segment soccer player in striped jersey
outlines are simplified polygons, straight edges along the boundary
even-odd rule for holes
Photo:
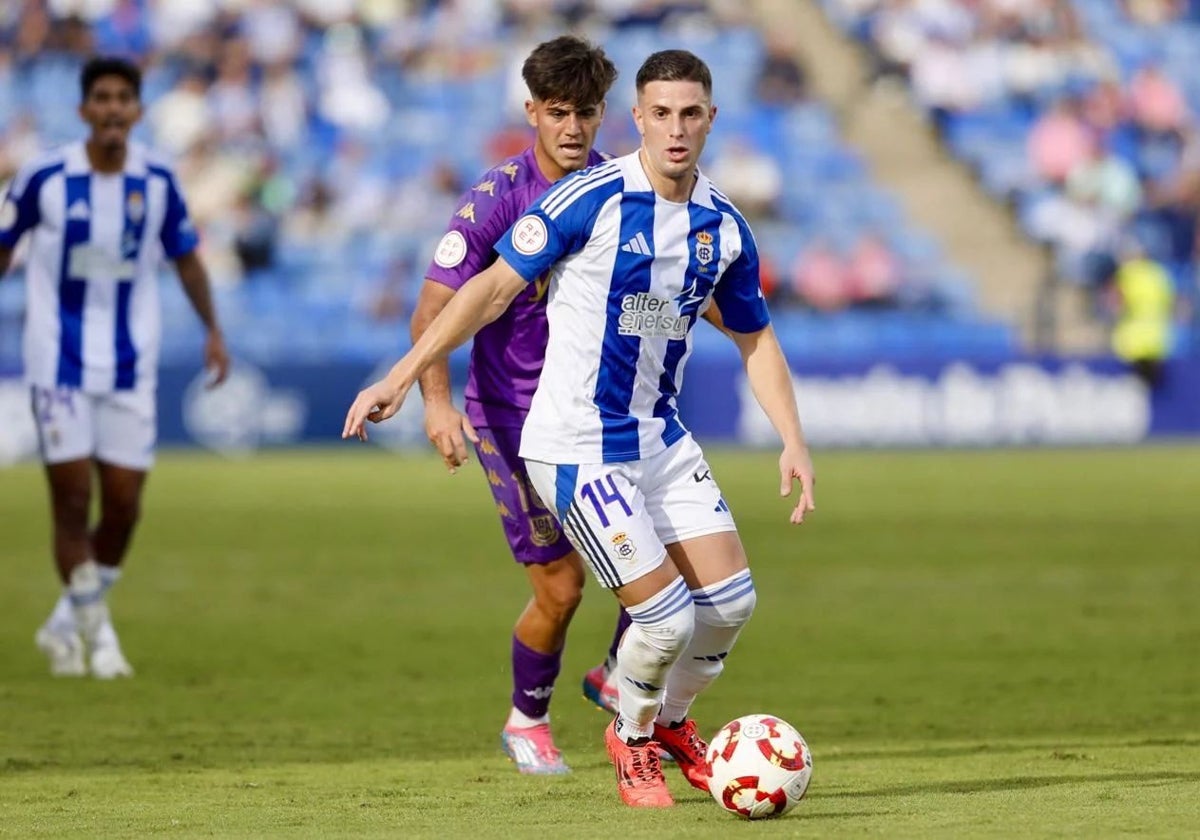
[[[228,357],[212,305],[207,274],[196,252],[198,242],[172,170],[151,151],[128,137],[141,115],[139,68],[125,59],[98,57],[87,62],[81,73],[80,117],[91,129],[88,137],[36,160],[17,173],[0,208],[0,278],[7,271],[22,235],[30,232],[26,264],[27,302],[24,337],[24,368],[51,495],[54,557],[64,590],[47,622],[36,632],[36,644],[48,657],[53,675],[109,678],[133,676],[111,621],[105,594],[117,580],[138,518],[145,477],[153,462],[156,433],[156,377],[161,328],[157,283],[163,258],[173,261],[186,293],[208,332],[203,358],[215,385],[227,374]],[[94,472],[99,486],[99,521],[89,530]]]
[[[670,50],[649,55],[637,74],[634,119],[643,140],[639,151],[563,179],[522,216],[497,245],[499,259],[467,284],[384,379],[361,391],[348,412],[342,435],[365,437],[367,421],[380,422],[395,413],[423,369],[499,315],[532,280],[550,271],[547,359],[522,434],[521,453],[536,491],[552,504],[565,532],[602,586],[612,589],[633,619],[618,652],[619,713],[604,735],[622,799],[635,808],[673,805],[657,755],[659,746],[673,755],[690,785],[707,791],[703,741],[688,714],[695,697],[715,679],[756,604],[755,588],[732,516],[702,452],[679,420],[675,401],[691,346],[691,328],[710,302],[718,304],[725,329],[738,347],[754,395],[782,438],[780,493],[787,496],[798,479],[801,491],[789,520],[798,525],[813,508],[814,471],[798,415],[791,377],[761,294],[757,248],[745,219],[696,166],[716,114],[709,68],[690,51]]]
[[[548,708],[560,669],[567,629],[582,596],[585,573],[580,557],[563,534],[553,514],[532,491],[519,451],[520,432],[542,369],[547,337],[546,278],[531,283],[497,320],[483,328],[475,338],[466,387],[466,415],[452,405],[448,367],[444,359],[434,364],[420,377],[428,437],[452,472],[466,460],[466,437],[472,441],[491,488],[513,559],[524,566],[533,594],[516,622],[511,643],[512,706],[501,736],[503,749],[523,774],[561,774],[569,770],[551,736]],[[566,174],[606,160],[592,148],[604,114],[606,96],[618,72],[602,49],[574,36],[561,36],[535,46],[521,68],[531,98],[525,102],[526,119],[536,133],[531,147],[484,173],[462,199],[435,253],[413,315],[411,336],[415,342],[466,281],[496,260],[495,244],[536,199]],[[615,713],[616,691],[608,678],[619,640],[628,624],[628,616],[621,610],[607,662],[590,670],[583,680],[585,695],[598,705]]]

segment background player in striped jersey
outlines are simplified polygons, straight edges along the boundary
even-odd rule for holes
[[[663,807],[673,804],[658,760],[659,744],[673,755],[691,785],[706,791],[705,746],[687,712],[696,696],[715,679],[757,600],[748,565],[731,513],[698,446],[680,422],[675,402],[698,314],[715,300],[727,331],[738,346],[752,391],[784,442],[779,462],[781,494],[788,495],[798,479],[802,493],[789,519],[798,524],[813,507],[813,467],[800,424],[789,370],[762,299],[757,250],[745,219],[696,167],[715,116],[710,72],[702,60],[687,51],[667,50],[650,55],[638,71],[634,119],[643,139],[640,151],[565,178],[532,207],[497,244],[497,262],[469,282],[383,380],[361,391],[348,412],[343,434],[365,436],[365,421],[379,422],[395,413],[421,371],[498,315],[531,281],[550,270],[549,335],[545,366],[522,433],[521,452],[536,490],[553,504],[564,529],[601,584],[614,591],[633,619],[618,651],[619,714],[604,735],[622,799],[634,807]]]
[[[8,269],[18,240],[29,231],[24,364],[51,496],[54,556],[65,590],[35,639],[56,675],[108,678],[133,675],[112,626],[105,595],[118,578],[138,516],[145,477],[153,462],[156,431],[155,387],[161,327],[157,283],[163,257],[173,261],[186,293],[208,332],[203,357],[215,385],[226,377],[229,361],[211,301],[207,273],[196,252],[198,241],[173,172],[151,151],[128,138],[141,113],[139,68],[122,58],[92,58],[82,69],[80,117],[91,129],[87,139],[58,149],[20,170],[0,209],[0,276]],[[94,471],[100,490],[100,520],[88,530]]]
[[[465,437],[472,440],[494,496],[512,556],[525,567],[533,593],[515,625],[511,646],[513,684],[512,707],[502,734],[502,747],[523,773],[555,774],[569,771],[553,741],[549,724],[548,708],[560,669],[567,628],[582,596],[585,573],[579,556],[563,535],[554,516],[533,493],[518,452],[520,432],[541,372],[547,339],[546,281],[543,277],[521,292],[504,313],[475,336],[466,388],[466,415],[452,406],[447,362],[436,362],[421,376],[428,436],[452,472],[467,459]],[[563,36],[538,44],[523,63],[522,75],[532,97],[525,104],[526,119],[535,131],[533,146],[486,172],[463,197],[429,267],[412,320],[412,337],[415,342],[466,281],[496,259],[494,245],[533,202],[563,176],[605,160],[592,148],[605,111],[605,98],[618,72],[602,49],[574,36]],[[584,678],[584,693],[599,706],[615,712],[616,690],[607,680],[619,640],[629,622],[622,609],[607,662],[591,670]]]

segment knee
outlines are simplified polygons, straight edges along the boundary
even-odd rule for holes
[[[681,593],[662,605],[654,614],[647,616],[633,616],[634,625],[640,628],[648,643],[664,653],[676,655],[688,646],[695,629],[696,610],[690,593],[685,586],[680,586]]]
[[[136,523],[140,515],[140,498],[136,495],[123,494],[121,495],[103,498],[101,515],[106,525],[113,527],[132,528]]]
[[[77,526],[86,527],[90,508],[90,493],[87,486],[74,488],[56,488],[53,495],[55,519],[59,526]]]
[[[756,591],[748,569],[722,585],[715,592],[711,587],[694,593],[696,614],[696,620],[710,626],[719,627],[740,627],[750,620],[756,605]]]
[[[583,579],[570,575],[560,575],[539,581],[535,586],[534,597],[538,608],[558,624],[565,624],[569,621],[580,604],[583,596]]]

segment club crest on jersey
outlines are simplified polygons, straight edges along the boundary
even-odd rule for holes
[[[559,539],[559,529],[553,514],[543,514],[530,517],[530,539],[537,547],[546,547],[554,544]]]
[[[533,215],[525,215],[514,225],[511,237],[513,247],[520,253],[527,256],[535,254],[544,249],[548,240],[548,233],[545,223],[540,217]]]
[[[695,259],[702,266],[708,265],[714,259],[713,237],[709,232],[701,231],[696,234]]]
[[[131,221],[135,224],[139,224],[143,219],[145,214],[145,201],[143,193],[135,190],[129,193],[126,200],[126,214]]]
[[[457,267],[465,258],[467,251],[466,241],[460,231],[453,230],[446,233],[440,241],[435,252],[434,260],[436,265],[448,269]]]
[[[619,532],[611,537],[611,542],[613,546],[613,550],[619,559],[627,561],[631,561],[636,555],[636,548],[626,532]]]

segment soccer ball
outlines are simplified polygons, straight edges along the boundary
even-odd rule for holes
[[[749,820],[783,815],[805,796],[812,772],[812,756],[802,735],[788,723],[773,715],[753,714],[735,719],[721,728],[710,743],[706,758],[711,771],[709,786],[714,799],[725,809]]]

